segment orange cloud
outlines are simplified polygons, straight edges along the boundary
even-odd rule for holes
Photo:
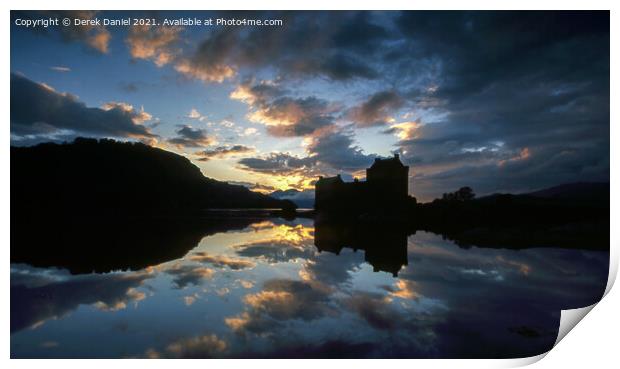
[[[531,154],[529,148],[525,147],[515,156],[512,157],[508,159],[504,159],[499,161],[498,164],[500,167],[505,165],[506,163],[518,161],[523,160],[530,158]]]
[[[225,255],[211,255],[205,252],[196,252],[188,257],[189,260],[194,261],[200,262],[209,263],[215,266],[223,267],[225,266],[231,269],[235,270],[246,269],[255,267],[256,264],[252,261],[243,259],[230,257]]]
[[[417,131],[421,124],[419,121],[407,121],[409,122],[404,122],[392,124],[388,130],[389,133],[394,133],[396,137],[397,137],[401,140],[407,140],[414,139],[418,137]]]
[[[130,54],[132,58],[137,59],[152,60],[159,68],[173,61],[176,57],[179,51],[174,45],[180,40],[181,27],[154,27],[143,25],[137,25],[131,27],[128,35],[125,41],[129,49]]]
[[[225,64],[205,65],[194,62],[190,59],[181,59],[174,67],[176,71],[187,77],[197,79],[207,83],[212,82],[216,82],[220,83],[227,79],[232,78],[235,74],[235,70],[231,67]]]

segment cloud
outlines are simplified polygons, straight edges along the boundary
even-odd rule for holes
[[[50,67],[50,71],[51,70],[64,73],[66,72],[70,72],[71,70],[71,68],[62,66],[54,66]]]
[[[417,290],[420,286],[414,281],[401,279],[396,281],[394,287],[390,286],[386,286],[385,289],[390,292],[390,296],[405,299],[416,299],[420,297],[419,292],[418,294]]]
[[[254,84],[250,81],[240,84],[230,95],[231,99],[239,100],[249,105],[250,111],[247,116],[250,121],[265,125],[269,134],[278,137],[292,137],[309,135],[324,127],[332,125],[335,119],[334,114],[338,111],[337,107],[325,100],[312,96],[302,98],[286,96],[287,91],[270,81],[264,81]]]
[[[368,127],[372,126],[385,125],[393,120],[392,112],[403,106],[403,100],[398,93],[392,90],[375,93],[360,105],[351,109],[348,117],[356,123],[359,127]]]
[[[242,299],[248,310],[240,314],[225,319],[225,323],[234,331],[240,334],[244,334],[248,332],[261,333],[271,330],[285,321],[297,319],[311,321],[334,312],[328,305],[329,292],[305,282],[285,279],[274,279],[265,282],[263,290],[257,293],[247,295]]]
[[[195,293],[192,295],[185,296],[184,295],[183,300],[186,306],[191,306],[199,297],[200,296],[196,293]]]
[[[312,260],[306,261],[300,274],[301,278],[311,284],[321,284],[326,286],[335,287],[350,282],[354,272],[358,271],[364,262],[364,257],[361,253],[349,252],[343,252],[339,254],[335,254],[326,252],[321,252]]]
[[[132,116],[133,122],[137,124],[143,124],[148,121],[149,121],[153,118],[151,114],[145,112],[143,107],[140,108],[140,110],[135,109],[132,105],[122,102],[109,102],[104,104],[101,108],[106,111],[114,110],[117,109],[126,113]]]
[[[244,129],[242,133],[242,136],[251,136],[257,134],[257,129],[252,127],[247,127],[249,128]]]
[[[201,161],[207,161],[213,158],[222,158],[239,155],[251,153],[255,152],[254,148],[242,145],[235,145],[231,146],[219,146],[215,148],[198,152],[194,154],[199,157],[198,160]]]
[[[224,31],[210,32],[208,38],[201,42],[193,55],[179,59],[175,66],[177,71],[187,77],[197,79],[207,83],[212,82],[221,82],[236,75],[235,69],[229,65],[227,60],[228,54],[236,45],[235,44],[237,31],[232,31],[228,29]]]
[[[282,175],[296,173],[304,172],[315,164],[316,160],[310,157],[302,158],[286,153],[271,153],[266,156],[254,158],[244,158],[238,161],[242,169],[259,173],[282,174]]]
[[[25,77],[15,74],[11,74],[11,133],[16,136],[37,135],[47,135],[64,131],[101,136],[141,138],[157,138],[143,123],[152,117],[142,109],[136,110],[131,105],[123,103],[108,103],[102,108],[88,107],[75,96],[68,93],[62,93],[58,92],[46,84],[33,82]]]
[[[167,140],[169,143],[174,145],[180,148],[192,148],[203,147],[211,145],[217,143],[214,137],[208,135],[205,129],[198,128],[194,128],[189,125],[182,125],[176,132],[176,136]]]
[[[250,260],[230,257],[225,255],[211,255],[205,252],[195,252],[188,257],[189,260],[204,263],[208,263],[216,267],[227,267],[233,270],[240,270],[245,269],[252,268],[256,266],[256,264]]]
[[[337,171],[342,171],[351,172],[366,168],[372,163],[376,155],[366,154],[360,147],[355,144],[352,132],[344,130],[325,129],[318,134],[311,137],[306,149],[314,159],[321,163],[325,164]]]
[[[373,328],[381,330],[395,330],[401,327],[404,322],[403,318],[397,310],[391,305],[390,301],[379,295],[358,292],[358,293],[344,301],[345,306],[356,313]]]
[[[111,34],[105,26],[99,25],[86,24],[84,25],[64,27],[65,26],[47,28],[43,29],[39,28],[29,28],[33,31],[41,34],[48,35],[58,34],[63,42],[81,42],[89,48],[94,50],[100,53],[105,54],[109,52],[109,46],[111,38]],[[74,10],[47,10],[45,11],[26,11],[12,12],[10,16],[26,19],[39,19],[49,17],[61,19],[68,18],[73,22],[73,19],[91,20],[97,17],[98,11]]]
[[[244,158],[238,161],[240,169],[252,172],[269,174],[289,179],[289,186],[291,186],[290,178],[297,177],[299,184],[294,188],[305,189],[320,175],[333,175],[340,173],[350,174],[368,167],[373,161],[376,156],[365,153],[360,147],[355,144],[352,132],[342,129],[327,127],[306,138],[306,156],[296,156],[289,153],[274,152],[258,157],[252,157]]]
[[[254,288],[254,282],[246,280],[238,280],[235,282],[238,282],[242,287],[246,289],[251,289],[253,286]]]
[[[393,134],[397,137],[402,141],[410,140],[418,138],[417,131],[421,126],[421,121],[406,121],[408,122],[403,122],[391,124],[383,133],[388,134]]]
[[[68,41],[81,41],[93,49],[94,49],[101,53],[108,53],[109,49],[109,43],[111,39],[111,34],[104,26],[100,26],[88,24],[89,25],[84,25],[59,28],[63,38]],[[51,11],[60,18],[69,17],[72,19],[77,18],[84,20],[91,20],[95,18],[98,13],[95,11]]]
[[[193,53],[185,57],[176,67],[179,72],[189,77],[208,82],[221,82],[237,75],[245,69],[258,70],[274,68],[281,75],[288,77],[322,77],[337,81],[357,79],[373,79],[379,76],[374,66],[367,62],[369,54],[373,54],[371,48],[390,36],[382,25],[374,22],[362,12],[354,12],[344,13],[340,19],[336,19],[326,12],[316,12],[311,15],[303,12],[263,12],[255,15],[262,18],[283,19],[284,27],[263,27],[242,32],[237,29],[225,28],[212,32],[201,42]],[[308,42],[307,38],[308,34],[321,35]],[[221,16],[230,15],[225,12],[220,12]]]
[[[162,27],[153,27],[145,25],[132,25],[129,30],[128,35],[125,41],[129,49],[129,53],[133,59],[137,59],[152,60],[159,68],[174,61],[177,55],[180,51],[176,45],[180,40],[181,27],[172,26]]]
[[[402,61],[414,58],[425,61],[432,83],[411,88],[405,95],[412,100],[412,107],[434,112],[434,122],[425,120],[409,134],[404,133],[397,147],[416,173],[411,187],[417,197],[427,200],[465,185],[473,187],[480,194],[499,192],[523,192],[569,182],[609,181],[609,18],[605,12],[554,12],[553,18],[544,12],[513,13],[459,12],[402,12],[396,23],[407,39],[415,38],[417,45],[408,55],[394,56]],[[523,24],[533,25],[524,33]]]
[[[145,294],[136,289],[153,276],[143,272],[71,275],[66,271],[41,269],[23,265],[11,265],[11,333],[30,327],[37,327],[49,320],[61,318],[71,313],[80,305],[92,305],[103,311],[123,309],[130,302],[136,302],[145,298]],[[53,300],[44,296],[54,296]]]
[[[202,266],[190,265],[185,265],[177,263],[172,266],[172,267],[165,269],[165,272],[173,277],[173,282],[178,289],[183,289],[190,285],[200,285],[204,279],[209,279],[213,278],[215,271],[212,269],[206,268]]]
[[[137,92],[139,89],[139,83],[135,82],[128,82],[124,83],[120,83],[119,86],[120,89],[126,92],[131,93]]]
[[[219,338],[214,334],[205,335],[181,339],[170,344],[161,352],[151,349],[147,350],[145,357],[154,359],[159,358],[186,358],[197,359],[212,358],[222,354],[228,349],[228,344],[223,340]]]
[[[207,117],[201,114],[197,109],[193,108],[192,108],[188,114],[187,117],[191,119],[195,119],[200,121],[204,121]]]
[[[262,239],[256,242],[246,243],[234,246],[235,252],[239,255],[250,258],[259,258],[265,260],[270,263],[289,262],[298,259],[306,259],[314,255],[315,251],[313,233],[311,228],[302,226],[301,224],[293,227],[288,225],[273,226],[274,236],[266,239]]]
[[[363,58],[351,55],[341,52],[334,52],[333,54],[325,58],[309,57],[308,59],[298,60],[287,69],[294,74],[300,74],[303,76],[324,76],[332,80],[339,81],[344,81],[357,78],[374,79],[378,78],[378,72],[367,64]]]

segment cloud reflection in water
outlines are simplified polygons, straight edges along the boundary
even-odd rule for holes
[[[41,269],[13,264],[11,274],[11,356],[106,357],[132,356],[149,357],[513,357],[537,354],[550,348],[556,338],[560,310],[588,305],[598,300],[603,292],[607,277],[608,253],[555,249],[510,250],[478,248],[462,249],[437,235],[421,232],[409,237],[404,244],[405,266],[399,252],[390,252],[397,260],[369,258],[368,250],[350,243],[337,248],[338,254],[315,248],[313,223],[304,220],[292,222],[261,222],[242,230],[207,237],[183,258],[135,272],[75,275],[56,269]],[[99,352],[78,352],[79,341],[98,340]],[[57,342],[53,347],[44,347],[43,342]],[[396,279],[391,272],[400,265]],[[55,318],[54,324],[39,324]],[[82,325],[88,319],[89,331]],[[381,264],[368,265],[375,260]]]

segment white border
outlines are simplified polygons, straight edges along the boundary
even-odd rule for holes
[[[617,360],[617,332],[620,308],[620,294],[616,291],[610,291],[618,271],[618,252],[620,233],[614,226],[611,230],[611,256],[610,275],[604,300],[594,308],[595,313],[590,315],[555,348],[548,353],[530,358],[507,360],[393,360],[384,363],[373,360],[320,361],[304,360],[212,360],[208,361],[188,360],[173,362],[162,360],[141,361],[125,360],[110,362],[102,360],[49,360],[44,362],[35,360],[10,360],[9,277],[9,223],[10,219],[9,150],[9,100],[10,38],[9,29],[10,9],[96,9],[109,10],[154,9],[163,10],[206,9],[212,10],[233,9],[337,10],[356,9],[379,10],[427,9],[462,10],[492,9],[496,10],[529,9],[543,10],[554,9],[611,10],[611,66],[620,65],[618,61],[618,2],[597,0],[581,1],[570,0],[558,1],[534,0],[509,1],[455,0],[410,1],[404,0],[347,0],[343,1],[323,0],[302,1],[276,0],[253,2],[246,0],[230,0],[215,2],[178,0],[165,2],[161,1],[134,1],[130,3],[126,0],[91,1],[63,0],[40,2],[32,0],[2,1],[4,23],[0,29],[4,47],[2,62],[5,72],[0,74],[3,88],[0,102],[4,116],[4,127],[0,132],[2,139],[0,164],[2,173],[0,205],[2,221],[0,225],[4,266],[1,276],[4,301],[0,306],[2,339],[1,356],[6,366],[19,368],[44,365],[53,368],[80,368],[85,365],[96,368],[106,368],[110,365],[128,367],[143,364],[158,368],[167,368],[171,365],[181,365],[190,367],[231,368],[250,366],[257,368],[314,368],[318,365],[339,365],[372,368],[378,365],[402,366],[409,365],[425,368],[451,367],[466,368],[511,367],[527,365],[536,362],[539,367],[581,368],[585,366],[608,367]],[[619,150],[614,144],[620,144],[618,128],[611,124],[611,214],[612,224],[617,223],[620,197],[618,181]],[[610,122],[616,122],[617,115],[614,106],[618,76],[612,66],[611,77],[611,111]],[[568,313],[573,319],[573,325],[580,320],[574,318],[585,310],[577,309]],[[565,321],[567,312],[562,312]]]

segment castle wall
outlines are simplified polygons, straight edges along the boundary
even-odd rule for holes
[[[398,210],[407,204],[408,192],[408,167],[401,164],[396,155],[393,159],[377,160],[373,166],[367,169],[367,181],[343,182],[340,177],[320,178],[317,182],[315,188],[315,210],[322,211],[356,213]]]

